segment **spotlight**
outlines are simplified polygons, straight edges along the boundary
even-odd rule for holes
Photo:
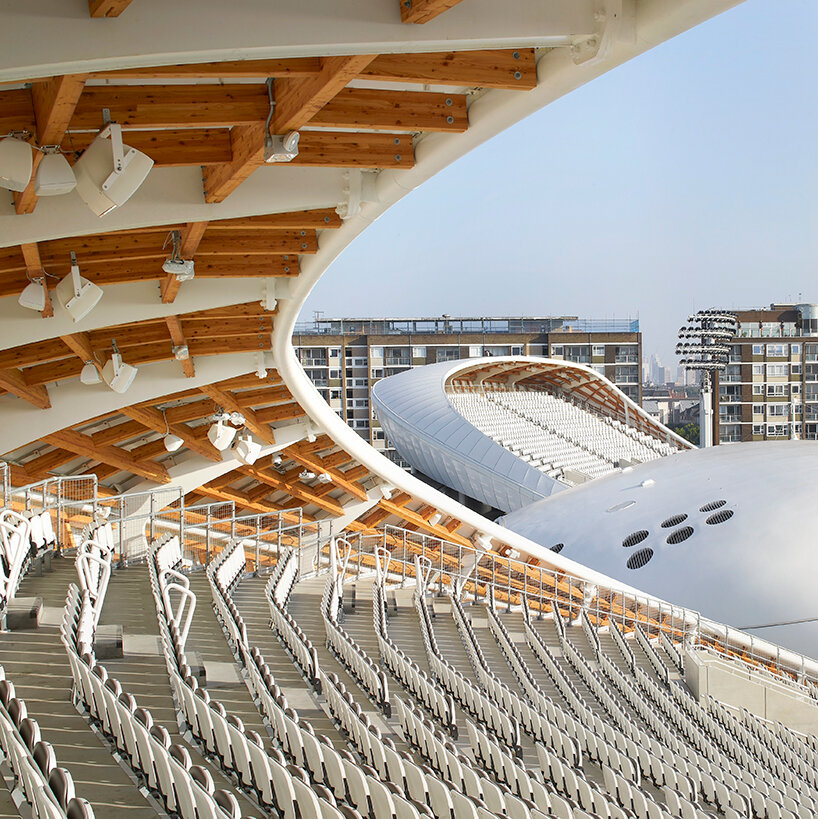
[[[245,423],[245,419],[243,415],[239,412],[230,412],[229,418],[224,420],[229,420],[233,425],[238,426],[243,426]]]
[[[163,247],[167,246],[169,240],[172,244],[172,250],[171,255],[163,264],[163,272],[175,275],[180,282],[187,281],[194,278],[194,262],[191,260],[184,260],[181,256],[181,233],[177,230],[173,230],[168,236]]]
[[[272,465],[276,467],[280,466],[283,462],[283,460],[281,456],[277,454],[272,458]]]
[[[81,276],[75,253],[71,251],[71,272],[55,288],[57,297],[63,307],[71,316],[75,323],[81,321],[96,305],[104,294],[101,288]]]
[[[332,476],[327,473],[320,473],[317,477],[318,482],[323,484],[327,484],[332,482]]]
[[[220,451],[224,451],[229,448],[236,434],[236,429],[225,425],[223,418],[219,417],[217,421],[211,425],[207,434],[208,438],[213,446]]]
[[[38,166],[34,180],[34,193],[39,197],[67,194],[73,190],[77,184],[76,178],[72,169],[65,156],[59,152],[58,146],[50,146],[43,149],[45,153]]]
[[[180,345],[176,346],[172,346],[172,351],[176,360],[182,361],[190,359],[189,348],[187,345]]]
[[[265,139],[264,152],[264,162],[270,164],[275,163],[290,162],[298,155],[299,151],[298,146],[300,135],[298,131],[292,131],[284,135],[267,135]]]
[[[174,452],[181,448],[184,442],[182,438],[171,433],[163,435],[163,442],[165,449],[169,452]]]
[[[12,134],[0,140],[0,187],[13,191],[21,192],[25,190],[31,178],[33,166],[33,157],[31,145],[20,138]]]
[[[386,484],[382,484],[377,487],[385,500],[389,500],[392,496],[392,491],[394,487],[390,486]]]
[[[86,361],[80,375],[80,380],[82,384],[89,385],[100,383],[102,380],[101,376],[95,364],[91,361]]]
[[[259,456],[262,448],[260,443],[256,442],[252,437],[249,432],[245,431],[238,434],[237,442],[234,448],[234,452],[238,460],[245,464],[252,465]]]
[[[46,294],[43,283],[43,278],[39,277],[31,280],[21,293],[18,299],[18,303],[22,306],[36,311],[41,312],[45,309]]]
[[[118,350],[115,340],[112,341],[113,351],[111,359],[104,366],[102,372],[102,376],[105,381],[112,390],[121,394],[127,391],[131,385],[137,373],[137,368],[124,362]]]
[[[95,214],[101,217],[125,203],[143,183],[154,163],[152,159],[140,151],[123,144],[121,125],[114,123],[108,123],[74,165],[77,193]]]
[[[314,472],[307,470],[303,470],[299,475],[299,479],[302,481],[308,481],[316,478],[316,474]]]

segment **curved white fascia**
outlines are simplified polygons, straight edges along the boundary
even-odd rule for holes
[[[666,39],[698,21],[665,5],[653,20],[649,14],[639,18],[640,27],[647,36],[628,46],[619,46],[608,60],[576,67],[566,50],[550,51],[538,63],[539,86],[525,94],[491,90],[469,108],[469,129],[461,135],[432,134],[417,143],[415,168],[403,172],[383,171],[378,175],[377,186],[380,202],[363,204],[359,214],[347,220],[338,231],[321,234],[318,253],[302,263],[301,274],[292,287],[290,299],[281,302],[273,331],[273,346],[276,367],[292,394],[311,418],[356,459],[386,481],[405,490],[421,501],[433,505],[481,533],[538,558],[547,566],[604,585],[633,592],[632,588],[556,554],[489,521],[410,475],[376,451],[340,419],[323,399],[304,372],[292,347],[291,336],[299,313],[308,295],[330,264],[351,241],[388,208],[424,181],[465,153],[546,104],[647,48],[654,39]]]

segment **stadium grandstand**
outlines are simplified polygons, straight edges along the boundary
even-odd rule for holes
[[[166,816],[200,819],[276,816],[291,819],[681,818],[698,817],[802,819],[815,815],[818,662],[643,591],[497,524],[414,478],[373,450],[326,406],[292,351],[292,331],[307,294],[339,253],[386,209],[453,160],[550,102],[736,3],[730,0],[513,1],[372,0],[225,4],[216,0],[33,0],[0,9],[0,185],[10,193],[0,201],[0,619],[0,815],[65,819]],[[581,490],[531,469],[565,495]],[[684,457],[683,453],[637,465],[634,470]]]

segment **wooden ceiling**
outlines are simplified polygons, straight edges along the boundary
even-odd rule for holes
[[[0,89],[0,133],[26,130],[38,146],[59,145],[71,161],[86,147],[103,124],[103,108],[123,127],[125,142],[149,155],[158,167],[190,165],[203,167],[203,188],[206,202],[221,202],[263,163],[265,123],[270,111],[266,80],[272,77],[275,106],[269,133],[302,132],[298,155],[289,165],[371,168],[411,168],[414,162],[413,135],[429,132],[464,132],[468,126],[466,91],[477,88],[531,89],[537,85],[534,49],[257,60],[149,67],[45,78],[32,78],[24,87]],[[32,184],[14,197],[17,213],[31,213],[37,206]],[[428,90],[428,86],[446,86],[445,90]],[[378,83],[393,87],[366,87]],[[43,156],[37,151],[35,163]]]
[[[468,129],[468,103],[485,88],[527,91],[538,85],[533,48],[456,52],[308,57],[156,66],[51,77],[35,77],[0,88],[0,133],[25,130],[35,146],[58,145],[73,164],[103,125],[103,108],[122,126],[125,142],[152,157],[156,168],[200,166],[204,203],[221,203],[264,163],[265,123],[270,112],[267,81],[271,77],[275,104],[269,134],[300,131],[299,154],[289,165],[319,168],[412,169],[416,143],[428,133],[462,133]],[[171,230],[181,232],[182,258],[195,260],[195,279],[297,277],[302,257],[318,252],[320,232],[342,226],[334,208],[269,215],[144,227],[8,246],[0,250],[0,297],[15,298],[32,278],[43,278],[49,288],[70,272],[70,253],[75,251],[82,276],[101,286],[156,280],[158,301],[171,304],[185,284],[161,271],[170,249],[164,246]],[[168,482],[168,464],[191,453],[221,461],[205,435],[215,406],[241,411],[254,438],[271,444],[275,439],[274,425],[296,423],[304,413],[274,376],[262,382],[251,375],[181,392],[80,422],[8,452],[17,484],[91,469],[109,490],[142,478],[160,484]],[[114,338],[125,361],[136,366],[175,359],[174,348],[187,347],[189,356],[179,361],[180,374],[195,376],[197,357],[227,353],[269,350],[273,316],[256,302],[128,323],[51,338],[0,351],[0,397],[28,402],[34,412],[50,407],[49,384],[77,378],[86,360],[101,366],[110,355]],[[241,510],[263,511],[302,506],[310,516],[339,516],[346,504],[367,498],[363,484],[372,476],[324,435],[287,446],[277,467],[269,457],[236,469],[194,490],[189,499],[233,499]],[[462,523],[399,493],[373,503],[353,529],[391,522],[450,540],[469,542],[457,531]],[[398,7],[405,23],[426,23],[455,4],[454,0],[402,0]],[[92,17],[115,17],[128,10],[129,0],[88,0]],[[14,199],[19,219],[36,211],[39,203],[31,185]],[[168,454],[161,439],[167,429],[184,440],[182,450]],[[303,471],[330,474],[330,482],[301,479]],[[49,299],[42,318],[54,315]]]

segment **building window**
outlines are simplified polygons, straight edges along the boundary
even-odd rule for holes
[[[764,434],[764,424],[754,424],[752,428],[753,432],[753,435],[759,435],[759,436]]]
[[[783,396],[788,395],[787,384],[782,384],[767,384],[767,396]]]
[[[605,346],[603,345],[596,344],[592,346],[592,355],[595,357],[604,357],[605,353]]]
[[[459,359],[459,348],[450,349],[452,348],[439,348],[436,355],[436,359],[438,362],[449,361],[454,361]]]
[[[766,344],[766,355],[769,357],[783,357],[787,356],[787,344]]]
[[[766,374],[768,378],[773,377],[787,377],[788,373],[788,364],[766,364]]]
[[[333,347],[329,348],[329,358],[340,358],[341,348],[337,347]]]
[[[426,346],[414,346],[412,349],[412,356],[415,358],[426,358]]]
[[[795,363],[791,365],[791,372],[793,375],[797,375],[801,374],[802,370],[802,366],[800,363],[795,365]]]
[[[789,404],[785,403],[779,403],[777,404],[767,404],[769,418],[770,417],[789,417]]]
[[[799,344],[792,344],[791,347],[791,354],[794,355],[800,355],[801,351],[801,345]]]
[[[552,345],[551,350],[551,357],[562,357],[564,354],[564,347],[561,345]]]
[[[768,437],[782,437],[787,435],[788,424],[767,424],[767,433]]]
[[[764,405],[762,404],[754,404],[753,407],[753,414],[763,414],[764,412]]]
[[[384,368],[373,368],[371,371],[371,377],[379,379],[384,377]]]
[[[371,356],[374,358],[383,358],[384,354],[384,347],[371,347],[370,350]]]
[[[763,376],[764,372],[764,364],[752,364],[752,372],[753,376]]]
[[[341,400],[341,389],[330,389],[329,396],[330,400]]]
[[[341,377],[341,370],[339,369],[330,369],[329,372],[329,378],[332,379],[340,379]]]
[[[762,395],[763,393],[763,385],[761,384],[753,384],[752,389],[752,394],[755,395]]]
[[[481,357],[481,347],[476,345],[471,345],[473,346],[469,346],[469,354],[468,352],[469,357]]]
[[[796,383],[794,383],[790,385],[791,394],[794,395],[800,395],[801,391],[801,385]]]
[[[752,348],[753,355],[763,355],[764,348],[762,344],[754,344]]]
[[[515,355],[518,356],[523,355],[523,347],[518,345],[516,345],[511,347],[511,355]]]

